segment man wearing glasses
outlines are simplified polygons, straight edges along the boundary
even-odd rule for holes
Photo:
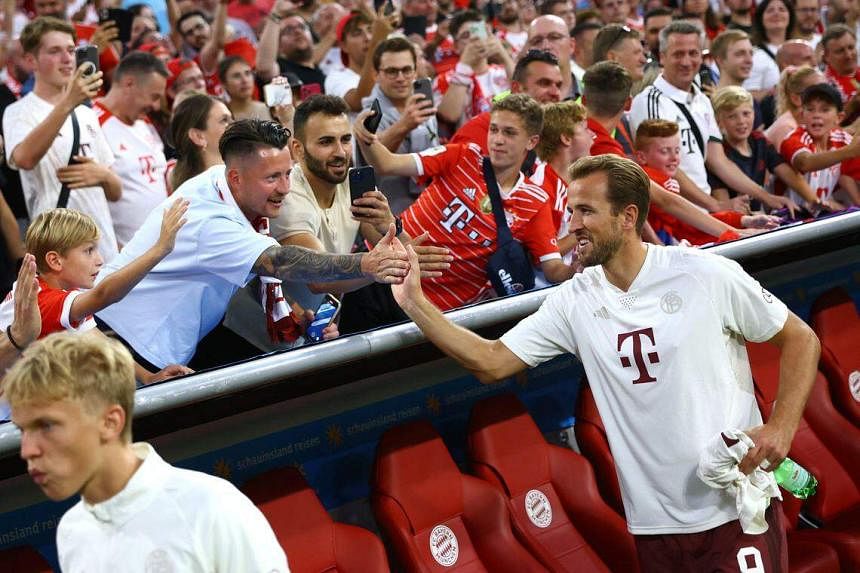
[[[382,115],[377,134],[379,141],[394,153],[417,153],[439,145],[438,127],[434,102],[414,92],[413,83],[416,78],[417,59],[414,45],[404,38],[394,37],[382,42],[373,53],[372,61],[376,74],[376,83],[369,97],[363,99],[363,109],[369,109],[375,99],[379,101]],[[394,213],[398,214],[412,204],[427,184],[419,184],[414,178],[397,176],[377,176],[378,188],[384,192]]]
[[[546,51],[553,55],[558,61],[563,83],[562,88],[563,99],[577,99],[580,94],[580,87],[576,76],[572,70],[571,61],[576,42],[568,32],[566,22],[559,16],[547,14],[538,17],[530,23],[526,45],[526,51],[533,50],[541,50]]]
[[[289,73],[296,75],[306,87],[316,83],[322,93],[326,77],[315,62],[312,39],[310,29],[304,19],[297,12],[286,9],[292,4],[286,0],[279,0],[267,18],[259,39],[256,63],[257,75],[262,82],[267,82],[279,75],[285,76]]]
[[[218,5],[212,26],[208,21],[204,13],[199,11],[188,12],[180,17],[175,26],[182,38],[182,53],[189,59],[193,59],[207,76],[213,74],[217,68],[218,60],[222,57],[226,36],[226,25],[227,21],[226,2],[221,1]]]
[[[644,70],[647,60],[639,32],[625,25],[611,24],[603,28],[595,38],[593,56],[595,62],[608,61],[614,61],[620,64],[627,71],[634,83],[639,81],[643,78]]]

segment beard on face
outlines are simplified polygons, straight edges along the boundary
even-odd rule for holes
[[[347,176],[350,165],[351,159],[348,155],[341,159],[334,159],[326,163],[316,158],[304,147],[304,163],[306,168],[315,176],[329,183],[335,184],[339,184],[344,182]],[[339,178],[326,169],[327,166],[332,167],[344,167],[344,175]]]
[[[588,233],[588,239],[591,243],[591,252],[586,256],[579,258],[579,262],[582,266],[587,267],[606,264],[618,251],[622,244],[622,238],[619,227],[613,224],[611,229],[610,236],[607,240],[595,240],[594,234]]]
[[[286,60],[293,62],[303,62],[307,61],[311,59],[313,55],[313,48],[309,45],[304,48],[293,48],[286,53]]]

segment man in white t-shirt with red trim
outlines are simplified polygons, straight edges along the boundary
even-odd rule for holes
[[[166,86],[167,70],[162,61],[150,53],[135,51],[123,58],[115,71],[111,88],[105,97],[95,102],[93,108],[115,158],[113,170],[122,180],[123,193],[119,200],[110,204],[110,209],[116,236],[120,245],[127,244],[152,210],[167,197],[165,173],[166,169],[166,159],[163,150],[163,143],[154,126],[146,117],[146,112],[159,110]]]
[[[743,429],[755,443],[738,467],[747,474],[762,463],[765,470],[775,469],[788,452],[816,374],[820,346],[812,330],[732,261],[699,250],[645,245],[640,236],[647,215],[649,179],[639,166],[625,158],[605,154],[579,159],[570,170],[571,231],[578,237],[578,257],[586,269],[548,295],[540,309],[497,340],[487,340],[448,321],[423,295],[418,275],[410,272],[403,284],[392,288],[396,300],[432,342],[488,384],[568,352],[581,359],[605,427],[618,472],[629,529],[635,536],[642,572],[732,570],[774,572],[787,569],[787,550],[778,501],[767,510],[768,533],[755,536],[742,533],[734,496],[707,486],[695,475],[698,459],[707,442],[725,429]],[[768,423],[762,425],[743,339],[776,344],[781,350],[779,399]]]

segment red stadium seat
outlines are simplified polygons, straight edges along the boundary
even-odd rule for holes
[[[420,421],[391,429],[384,434],[378,446],[373,484],[372,503],[377,519],[391,544],[393,551],[408,572],[455,571],[459,573],[524,573],[547,571],[517,540],[511,529],[510,518],[504,498],[496,489],[481,480],[461,473],[440,438],[428,421]]]
[[[389,573],[389,567],[383,543],[374,534],[360,527],[334,522],[320,502],[316,495],[297,469],[290,467],[267,472],[250,480],[242,489],[259,508],[267,518],[286,553],[291,573]]]
[[[597,409],[592,392],[586,383],[582,383],[576,406],[576,421],[574,427],[577,443],[581,452],[591,463],[595,472],[599,489],[604,500],[621,516],[625,517],[622,499],[614,461],[608,445],[605,429]]]
[[[790,573],[835,573],[840,570],[840,553],[828,543],[806,535],[807,531],[795,532],[800,504],[790,496],[786,496],[786,501],[783,502],[783,511],[792,506],[793,510],[786,511],[786,522],[790,569]],[[583,434],[589,444],[588,450],[598,453],[600,463],[612,472],[605,471],[605,477],[598,478],[612,481],[609,491],[618,491],[618,503],[621,504],[620,491],[614,465],[599,414],[594,403],[593,395],[587,385],[582,385],[577,405],[577,416],[575,428],[581,423],[580,412],[588,413],[587,424],[594,428],[600,428],[600,433],[590,431]],[[579,429],[575,432],[580,449],[584,451]],[[598,441],[601,435],[604,441]]]
[[[830,384],[830,390],[835,407],[855,425],[860,427],[860,317],[851,298],[844,289],[838,288],[828,291],[819,297],[813,305],[811,323],[822,343],[821,367]],[[854,393],[850,388],[854,382]]]
[[[857,452],[860,442],[860,431],[837,413],[833,407],[824,379],[819,373],[788,455],[814,474],[819,481],[818,491],[803,504],[804,514],[820,525],[820,529],[798,531],[807,539],[826,542],[837,549],[844,570],[860,571],[860,472],[860,456]],[[756,397],[765,420],[769,418],[776,400],[779,382],[779,351],[770,344],[747,344],[755,385]],[[790,521],[797,523],[798,504],[786,504],[786,513]]]
[[[18,573],[52,573],[52,568],[46,560],[42,557],[40,553],[30,546],[18,546],[0,552],[0,570]]]
[[[514,395],[506,394],[478,402],[473,409],[470,422],[469,439],[470,457],[475,474],[491,483],[506,496],[515,534],[532,553],[551,571],[560,573],[567,572],[639,571],[635,545],[623,519],[600,498],[593,472],[586,459],[568,449],[548,444],[522,404]]]

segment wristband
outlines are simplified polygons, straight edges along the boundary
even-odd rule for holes
[[[401,218],[396,216],[395,217],[395,237],[396,237],[403,233],[403,223]]]
[[[11,330],[11,324],[6,327],[6,334],[9,341],[12,345],[19,353],[24,351],[24,347],[20,346],[15,340],[12,335]]]
[[[470,78],[474,76],[474,70],[468,65],[460,61],[459,60],[455,66],[454,71],[456,74],[460,74],[466,76]]]
[[[471,67],[461,62],[458,62],[448,78],[449,84],[465,86],[467,87],[472,85],[473,81],[474,73]]]
[[[276,12],[271,12],[268,16],[269,20],[274,23],[279,24],[283,18],[283,17],[275,13]]]

